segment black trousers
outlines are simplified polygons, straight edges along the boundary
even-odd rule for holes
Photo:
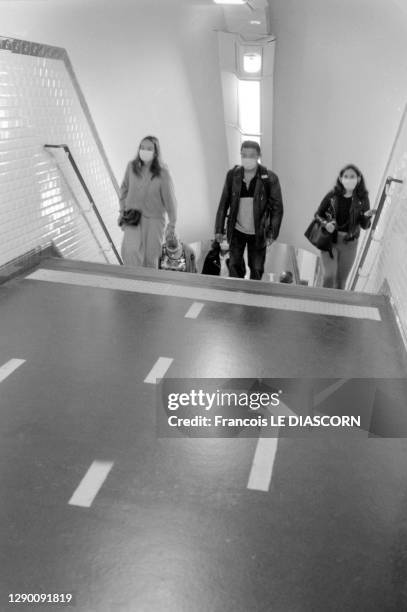
[[[245,234],[235,229],[234,228],[229,247],[230,251],[229,272],[230,277],[244,278],[245,274],[245,265],[243,256],[246,246],[248,251],[248,263],[250,271],[250,279],[257,280],[261,280],[264,272],[264,265],[266,254],[266,245],[262,248],[256,247],[256,236]]]

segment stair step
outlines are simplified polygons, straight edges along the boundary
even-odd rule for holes
[[[332,289],[308,287],[303,285],[290,285],[279,283],[220,277],[197,274],[192,274],[158,270],[146,268],[135,268],[110,264],[99,263],[50,257],[42,261],[39,267],[44,269],[57,270],[100,275],[128,279],[148,281],[171,285],[175,284],[191,287],[199,287],[226,291],[268,295],[341,304],[386,308],[390,307],[387,296],[354,292]]]

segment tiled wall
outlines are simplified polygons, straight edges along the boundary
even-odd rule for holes
[[[402,168],[397,177],[404,179],[404,183],[401,187],[397,185],[393,186],[392,193],[388,199],[387,212],[375,235],[378,241],[377,246],[376,258],[373,262],[364,291],[374,292],[378,291],[388,293],[394,301],[394,305],[407,339],[407,151],[401,160]]]
[[[388,294],[391,298],[405,336],[407,340],[407,113],[405,113],[385,175],[404,181],[401,185],[397,183],[391,184],[376,230],[358,281],[355,286],[356,290],[374,293],[378,292]]]
[[[17,41],[12,53],[13,43],[0,38],[0,266],[35,248],[44,247],[53,242],[64,257],[102,262],[118,263],[94,213],[65,160],[58,154],[58,164],[54,155],[44,149],[44,144],[67,144],[70,149],[117,248],[120,249],[121,232],[116,223],[118,214],[117,187],[107,162],[74,75],[64,50]]]

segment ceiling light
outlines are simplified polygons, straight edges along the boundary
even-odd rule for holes
[[[243,57],[243,68],[246,73],[250,73],[254,74],[260,72],[262,64],[262,59],[260,54],[251,52],[252,53],[245,53]]]
[[[261,25],[261,21],[259,20],[251,20],[250,23],[252,25]]]
[[[215,4],[232,5],[240,5],[247,4],[247,0],[213,0]]]

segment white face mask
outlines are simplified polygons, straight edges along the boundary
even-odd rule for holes
[[[152,161],[154,157],[154,151],[149,150],[145,149],[140,149],[139,152],[140,159],[144,162],[146,162],[147,163]]]
[[[341,181],[344,188],[348,191],[353,191],[356,187],[358,182],[356,178],[342,178]]]
[[[257,160],[252,158],[242,158],[241,161],[242,161],[242,165],[245,170],[253,170],[257,165]]]

